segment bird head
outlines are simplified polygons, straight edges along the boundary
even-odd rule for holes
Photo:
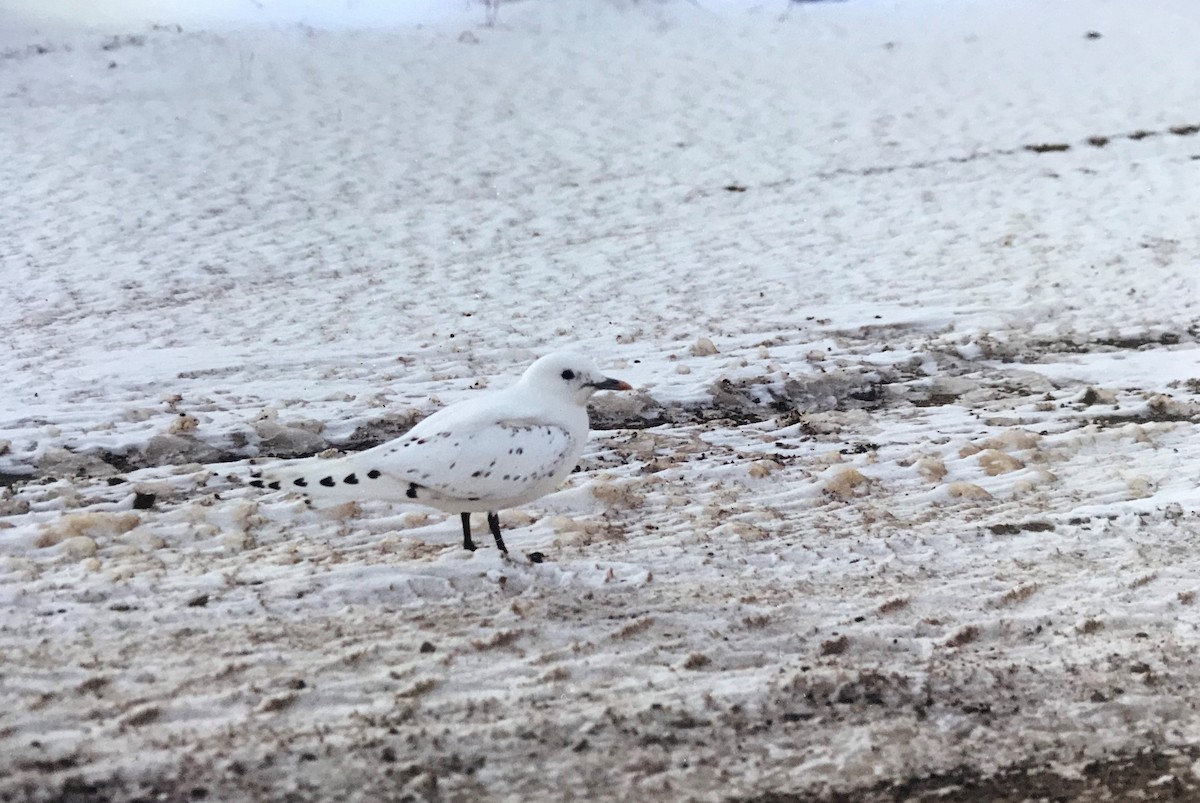
[[[584,406],[594,393],[600,390],[631,390],[632,386],[623,381],[605,376],[591,360],[573,352],[556,352],[542,357],[533,363],[525,372],[520,381],[542,393],[570,400],[579,405]]]

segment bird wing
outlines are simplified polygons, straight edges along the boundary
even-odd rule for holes
[[[578,445],[575,437],[565,425],[526,420],[496,420],[467,428],[425,428],[366,451],[335,460],[310,460],[261,472],[252,483],[260,487],[303,492],[318,501],[382,499],[496,501],[519,498],[535,491],[558,473]]]

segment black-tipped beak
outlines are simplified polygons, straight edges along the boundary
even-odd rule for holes
[[[625,391],[633,389],[631,385],[626,382],[612,378],[606,378],[602,381],[591,384],[596,390],[618,390]]]

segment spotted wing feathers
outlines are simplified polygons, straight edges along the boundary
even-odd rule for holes
[[[577,445],[570,432],[560,426],[535,423],[502,421],[464,431],[418,431],[361,453],[334,460],[307,460],[252,476],[251,484],[268,489],[302,492],[316,501],[378,500],[444,502],[455,500],[471,502],[503,501],[526,498],[570,471]]]
[[[396,478],[376,469],[361,470],[349,457],[331,460],[309,459],[264,470],[252,471],[249,485],[269,490],[304,493],[315,500],[331,502],[376,499],[404,498],[408,484],[402,485]]]

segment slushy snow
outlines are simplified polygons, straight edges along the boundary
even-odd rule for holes
[[[535,0],[501,5],[496,26],[466,20],[405,29],[81,30],[1,24],[0,377],[0,799],[200,799],[746,799],[770,793],[868,798],[877,790],[969,788],[961,773],[1037,772],[1066,798],[1126,776],[1107,770],[1125,758],[1153,772],[1129,794],[1196,796],[1200,717],[1189,702],[1198,677],[1200,484],[1200,121],[1195,82],[1200,20],[1190,0],[1142,5],[1098,2],[710,4]],[[499,512],[509,547],[546,556],[540,565],[462,549],[460,522],[420,506],[372,500],[322,507],[245,486],[251,461],[376,448],[567,341],[638,390],[592,400],[592,436],[560,490]]]

